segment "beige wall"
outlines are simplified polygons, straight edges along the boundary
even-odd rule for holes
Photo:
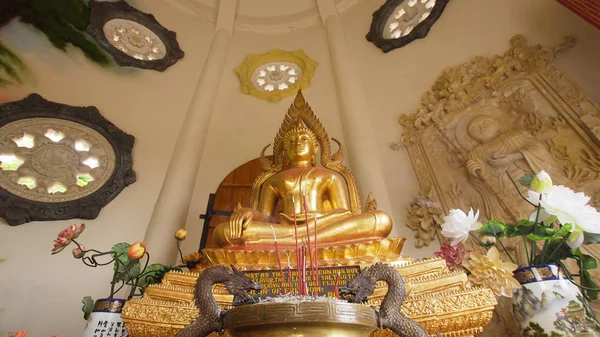
[[[79,240],[89,248],[108,249],[115,243],[142,240],[167,167],[174,144],[198,77],[212,37],[210,25],[187,15],[161,1],[148,1],[143,9],[154,13],[161,23],[179,33],[178,40],[187,55],[183,60],[165,73],[132,69],[104,69],[88,61],[79,50],[71,49],[66,53],[58,51],[38,32],[17,22],[0,30],[0,39],[8,44],[23,57],[36,79],[35,85],[10,90],[13,97],[18,99],[31,92],[37,92],[47,99],[73,105],[95,105],[106,118],[136,138],[133,154],[134,168],[137,174],[137,182],[124,190],[116,199],[103,209],[96,220],[84,222],[89,226]],[[5,337],[10,330],[30,329],[30,336],[45,336],[58,335],[62,337],[80,336],[85,325],[81,310],[81,298],[87,295],[97,298],[108,297],[111,268],[89,268],[73,258],[70,248],[55,256],[50,255],[53,241],[60,230],[78,220],[49,222],[35,222],[16,227],[0,224],[0,257],[8,260],[0,265],[0,336]],[[0,88],[4,95],[10,92]]]
[[[388,149],[388,143],[399,141],[401,129],[397,122],[399,114],[416,112],[421,97],[444,68],[463,62],[476,55],[490,56],[506,51],[511,36],[522,33],[533,42],[554,46],[566,35],[571,34],[581,40],[574,50],[559,59],[558,65],[595,100],[600,102],[600,31],[551,0],[453,0],[428,37],[385,55],[364,39],[372,14],[384,0],[364,1],[344,14],[343,21],[364,90],[377,139],[393,209],[389,210],[395,221],[394,235],[409,236],[404,253],[418,257],[430,255],[437,247],[415,250],[411,232],[404,226],[405,206],[419,190],[407,152],[394,152]],[[98,219],[90,222],[81,242],[93,247],[107,250],[116,241],[134,241],[142,239],[162,182],[175,141],[207,52],[211,37],[210,25],[194,17],[189,16],[161,1],[147,1],[141,9],[154,13],[162,24],[178,32],[178,39],[186,54],[184,59],[164,73],[128,69],[104,70],[90,63],[76,49],[67,54],[56,51],[39,33],[16,23],[0,31],[0,37],[23,56],[37,79],[35,86],[10,91],[17,99],[29,92],[37,92],[49,99],[75,105],[96,105],[109,120],[135,137],[134,166],[138,179],[102,211]],[[319,64],[311,87],[304,93],[331,136],[343,140],[326,38],[322,28],[312,28],[284,35],[262,35],[239,31],[235,33],[210,128],[187,223],[190,234],[184,246],[186,252],[196,249],[201,235],[199,214],[204,213],[208,196],[231,170],[258,155],[263,146],[272,141],[292,98],[287,98],[275,104],[242,95],[233,69],[242,62],[246,54],[263,52],[275,48],[291,50],[301,48]],[[8,330],[29,328],[31,336],[76,336],[81,334],[85,323],[81,318],[79,299],[88,294],[96,298],[107,295],[110,270],[90,270],[71,258],[69,251],[50,257],[52,241],[59,230],[75,221],[28,223],[14,228],[0,224],[0,257],[9,260],[0,266],[0,336],[5,336]]]

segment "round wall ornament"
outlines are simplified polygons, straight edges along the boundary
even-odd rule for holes
[[[378,10],[374,12],[370,30],[366,36],[367,40],[371,42],[386,53],[394,49],[404,46],[417,39],[426,37],[431,28],[441,15],[445,8],[449,0],[387,0]]]
[[[318,63],[305,54],[303,50],[290,51],[286,51],[278,49],[274,49],[262,54],[252,54],[248,55],[243,63],[235,69],[240,81],[242,93],[272,102],[279,102],[282,98],[297,94],[298,89],[304,89],[308,88]]]
[[[101,209],[113,199],[127,186],[135,182],[136,177],[132,167],[132,152],[134,137],[123,132],[103,117],[95,107],[75,107],[48,101],[35,93],[22,100],[0,104],[0,216],[13,226],[32,221],[76,219],[95,219]]]
[[[91,9],[90,20],[87,31],[115,60],[118,65],[163,71],[175,63],[185,55],[179,47],[176,37],[176,33],[165,28],[157,21],[153,15],[142,12],[131,6],[124,1],[101,1],[91,0],[89,4]]]

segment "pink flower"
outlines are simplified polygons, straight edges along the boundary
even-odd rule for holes
[[[57,238],[54,242],[54,247],[52,250],[52,254],[56,254],[63,250],[67,246],[82,233],[85,228],[85,224],[81,223],[83,224],[71,225],[64,229],[58,234]]]
[[[85,252],[85,247],[82,245],[79,246],[82,248],[76,247],[78,248],[73,249],[72,253],[74,258],[79,259],[80,259],[85,255],[84,250]]]
[[[449,269],[452,270],[458,270],[462,268],[462,261],[466,254],[470,252],[464,249],[462,243],[458,243],[456,246],[452,246],[446,243],[442,243],[439,253],[438,251],[433,254],[437,257],[443,258],[446,262]]]

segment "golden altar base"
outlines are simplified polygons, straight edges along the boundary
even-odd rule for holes
[[[448,271],[444,260],[439,258],[416,260],[399,256],[404,238],[387,238],[370,242],[319,248],[319,266],[343,266],[358,265],[362,268],[377,262],[391,264],[405,279],[408,295],[401,309],[404,314],[423,325],[428,332],[433,335],[437,332],[453,337],[472,336],[482,332],[484,326],[490,322],[494,307],[497,303],[491,290],[484,288],[471,288],[465,273]],[[172,337],[200,314],[193,302],[193,288],[200,273],[178,272],[174,271],[166,274],[161,284],[151,285],[147,288],[143,298],[128,301],[121,314],[131,337]],[[253,270],[278,269],[277,259],[274,251],[253,252],[212,249],[204,251],[207,261],[216,264],[234,263],[239,270]],[[213,296],[222,308],[231,309],[233,298],[222,285],[218,284],[213,287]],[[386,283],[378,282],[374,293],[368,299],[367,305],[379,306],[387,291]],[[374,336],[395,336],[390,330],[376,331]],[[282,260],[285,253],[290,255],[291,260],[295,260],[294,251],[282,251]]]

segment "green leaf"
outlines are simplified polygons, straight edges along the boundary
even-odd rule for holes
[[[596,259],[590,255],[582,254],[582,256],[581,256],[583,264],[584,270],[587,270],[596,269],[598,266]]]
[[[506,226],[503,222],[497,221],[489,221],[484,225],[480,231],[480,234],[484,235],[488,235],[500,237],[505,236]]]
[[[557,238],[561,238],[567,235],[569,235],[573,227],[572,224],[568,223],[560,227],[560,229],[554,233],[553,238],[553,239]]]
[[[527,234],[527,238],[533,241],[542,241],[551,240],[552,238],[552,236],[542,236],[533,234],[529,234],[528,236]]]
[[[138,286],[144,290],[149,284],[158,283],[162,277],[160,277],[161,271],[164,266],[161,264],[151,264],[144,270],[138,283]]]
[[[590,273],[586,270],[584,270],[582,274],[581,281],[581,285],[585,287],[593,288],[597,289],[597,287],[595,283],[592,279]],[[590,299],[594,300],[598,299],[598,290],[584,290],[590,298]]]
[[[114,269],[116,273],[116,282],[122,281],[127,282],[138,276],[140,273],[140,267],[139,260],[134,260],[130,259],[128,255],[128,250],[131,244],[123,242],[114,245],[111,250],[116,254],[118,262],[116,260],[114,265]]]
[[[94,300],[89,296],[85,296],[82,300],[82,305],[83,303],[82,310],[84,313],[84,320],[86,320],[87,321],[94,307]]]
[[[517,226],[522,227],[531,227],[535,225],[535,222],[523,219],[517,222]]]
[[[534,174],[526,174],[522,176],[521,176],[519,180],[520,183],[524,186],[528,188],[530,187],[532,181],[535,176]]]

